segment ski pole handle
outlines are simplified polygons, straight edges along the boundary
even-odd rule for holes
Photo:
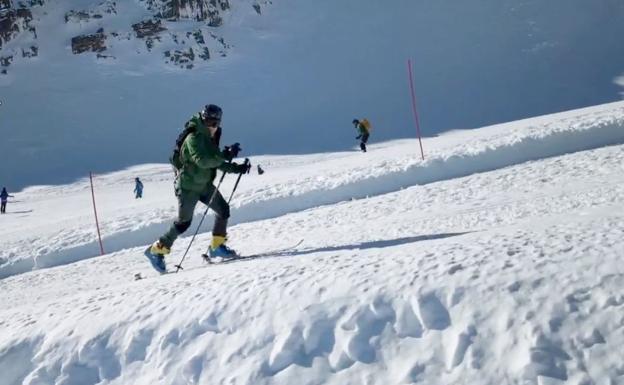
[[[236,181],[230,196],[227,202],[228,206],[229,205],[234,194],[238,186],[243,173],[239,173],[239,174]],[[250,162],[248,158],[245,158],[245,160],[243,164],[244,165],[248,166],[247,169],[248,171]]]

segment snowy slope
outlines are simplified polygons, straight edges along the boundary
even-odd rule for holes
[[[10,215],[0,217],[2,228],[12,227],[7,237],[12,255],[2,258],[54,265],[54,259],[38,248],[48,243],[61,263],[84,259],[75,263],[23,273],[27,263],[3,271],[6,278],[0,280],[0,366],[3,384],[381,384],[618,384],[624,382],[624,327],[621,260],[624,242],[624,104],[618,103],[464,132],[454,132],[425,142],[428,159],[420,162],[415,141],[381,143],[365,155],[357,152],[313,155],[305,157],[257,157],[268,173],[246,177],[236,198],[230,245],[247,254],[275,250],[304,241],[293,249],[256,259],[204,268],[198,257],[210,239],[204,232],[197,238],[182,273],[158,276],[141,256],[144,245],[165,226],[173,212],[169,171],[163,165],[147,165],[95,178],[109,254],[96,258],[89,214],[89,193],[84,181],[65,186],[28,188],[9,204]],[[135,201],[130,193],[135,174],[147,180],[145,201]],[[181,238],[168,262],[170,266],[179,259],[190,238]],[[137,272],[146,279],[132,281]]]
[[[232,224],[269,218],[322,205],[394,191],[415,184],[424,184],[504,167],[528,161],[601,146],[624,143],[624,103],[620,102],[538,118],[468,131],[460,131],[424,141],[427,154],[425,161],[421,160],[417,142],[411,140],[374,145],[375,155],[370,157],[354,152],[300,156],[263,156],[251,158],[253,164],[260,164],[268,172],[262,176],[253,173],[245,177],[233,202]],[[90,190],[87,179],[74,184],[56,187],[32,187],[19,194],[16,203],[11,207],[17,217],[1,217],[0,221],[12,224],[3,234],[4,247],[0,255],[0,278],[35,268],[52,266],[98,255],[100,250],[95,237]],[[172,193],[173,175],[169,165],[145,165],[95,178],[96,196],[105,249],[109,252],[148,243],[165,231],[177,209],[175,198]],[[140,176],[146,187],[144,199],[138,202],[131,200],[135,176]],[[225,179],[223,191],[231,191],[235,179],[231,177]],[[201,232],[210,231],[212,224],[209,219]],[[198,220],[204,211],[198,208],[195,216]]]

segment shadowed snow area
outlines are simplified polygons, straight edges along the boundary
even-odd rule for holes
[[[457,131],[425,141],[426,159],[422,161],[418,152],[418,143],[411,140],[373,145],[369,153],[334,153],[300,156],[264,156],[252,158],[252,163],[261,164],[268,172],[262,176],[255,174],[245,176],[233,200],[232,225],[270,218],[315,207],[392,192],[414,185],[423,185],[573,152],[624,143],[624,102],[610,104],[469,131]],[[11,224],[0,255],[0,278],[35,269],[60,265],[99,255],[88,185],[84,181],[72,185],[53,187],[34,187],[25,190],[20,196],[13,215],[6,218]],[[150,243],[166,230],[175,216],[176,208],[172,188],[172,173],[168,165],[138,166],[125,171],[95,177],[96,191],[105,250],[111,252]],[[146,199],[135,204],[130,198],[134,176],[140,176],[146,184]],[[204,211],[199,204],[191,231],[195,229]],[[231,190],[234,177],[229,177],[221,190],[228,194]],[[211,232],[210,217],[200,231]],[[32,218],[37,218],[36,231],[31,230]],[[119,189],[120,183],[126,183],[126,192]],[[72,213],[58,217],[59,211]]]
[[[165,227],[175,212],[170,173],[165,165],[145,165],[95,178],[107,255],[95,257],[89,190],[85,182],[55,187],[32,187],[16,195],[1,223],[7,230],[5,278],[0,281],[0,368],[3,385],[53,385],[320,384],[617,384],[623,378],[624,278],[621,260],[624,248],[624,102],[464,132],[455,132],[425,141],[427,160],[420,161],[415,140],[372,145],[370,152],[320,154],[303,157],[259,157],[252,160],[266,167],[266,174],[245,176],[236,196],[229,245],[254,259],[205,266],[199,257],[210,240],[207,226],[192,245],[182,273],[159,276],[141,254],[144,247]],[[145,181],[144,200],[135,200],[131,193],[135,174]],[[167,262],[172,269],[189,242],[180,238]],[[25,272],[28,262],[50,266],[52,253],[65,265]]]

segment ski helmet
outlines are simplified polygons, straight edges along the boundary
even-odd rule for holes
[[[219,106],[212,104],[210,104],[205,106],[203,110],[200,113],[202,120],[207,121],[211,120],[212,121],[220,121],[222,117],[222,110]]]
[[[353,119],[352,123],[355,124],[359,124],[359,120],[357,119]]]

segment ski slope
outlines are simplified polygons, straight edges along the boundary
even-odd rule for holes
[[[141,254],[143,249],[168,226],[175,212],[170,169],[165,165],[144,165],[94,178],[106,255],[99,257],[87,180],[64,186],[37,186],[18,193],[0,222],[3,243],[0,288],[0,383],[73,385],[118,384],[610,384],[624,383],[624,306],[622,257],[624,246],[624,102],[604,105],[469,131],[457,131],[424,141],[426,159],[421,161],[416,140],[372,144],[369,153],[349,152],[296,156],[264,156],[251,158],[267,172],[245,176],[234,199],[230,246],[247,255],[301,245],[263,258],[205,267],[199,257],[209,242],[210,217],[193,245],[182,273],[158,276]],[[191,237],[180,238],[167,262],[170,267],[180,258]],[[134,200],[132,193],[134,176],[140,176],[145,185],[144,200]],[[222,190],[227,193],[234,180],[226,180]],[[133,281],[138,272],[146,279]]]

